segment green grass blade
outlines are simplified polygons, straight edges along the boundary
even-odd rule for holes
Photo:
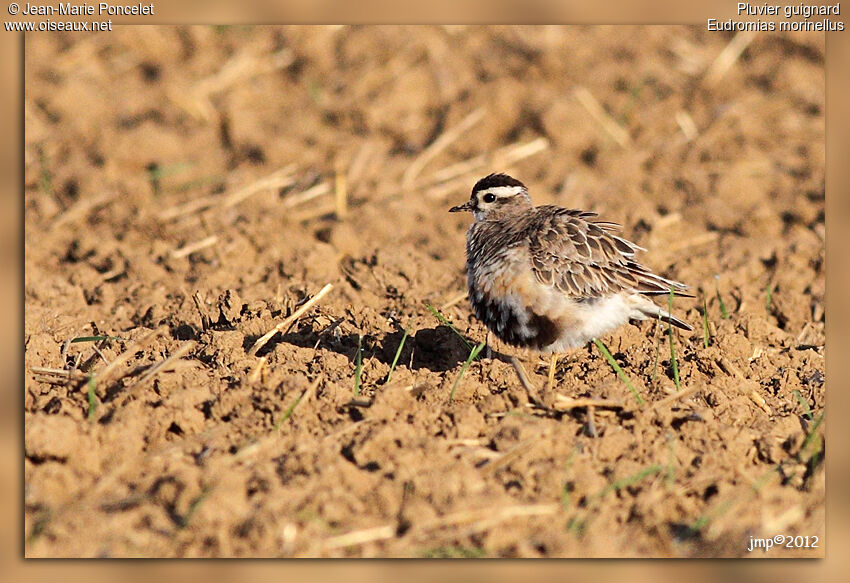
[[[180,529],[188,527],[190,521],[202,502],[208,497],[212,490],[212,487],[205,486],[197,497],[192,500],[185,514],[179,518],[179,525]]]
[[[800,449],[801,454],[806,451],[807,451],[813,441],[817,435],[817,430],[824,419],[825,413],[821,413],[821,414],[813,423],[809,431],[807,436],[802,445]],[[820,451],[816,451],[813,455],[817,455]],[[820,450],[820,446],[818,443],[817,449]]]
[[[565,511],[568,510],[571,503],[571,492],[572,490],[569,485],[569,481],[565,480],[562,490],[561,499],[561,503],[562,507]],[[565,472],[568,473],[578,452],[577,446],[574,446],[565,463]]]
[[[703,331],[704,335],[703,337],[704,343],[704,347],[708,348],[710,344],[710,334],[708,322],[707,309],[707,304],[705,299],[703,299]]]
[[[49,170],[50,165],[47,157],[39,147],[38,153],[39,163],[41,167],[38,184],[41,192],[47,195],[53,195],[53,179],[52,174]]]
[[[481,558],[486,557],[486,553],[483,549],[475,547],[450,546],[446,547],[438,547],[426,550],[420,555],[424,558],[435,559],[470,558]]]
[[[94,421],[95,414],[97,406],[96,387],[96,379],[93,374],[89,379],[87,389],[88,411],[87,417],[89,421]]]
[[[354,396],[359,396],[361,391],[362,358],[362,335],[358,335],[358,347],[356,355],[355,381],[354,392]]]
[[[74,343],[95,342],[106,340],[114,341],[121,340],[121,338],[117,336],[111,336],[101,335],[99,336],[93,336],[77,337],[70,340],[70,343]]]
[[[807,401],[804,399],[799,391],[795,389],[792,393],[800,404],[809,420],[814,420],[813,413]]]
[[[565,481],[562,488],[561,497],[561,505],[563,510],[565,511],[569,509],[571,502],[571,495],[572,489],[569,483]]]
[[[710,522],[722,516],[732,508],[734,501],[730,499],[719,504],[709,512],[698,517],[687,529],[689,531],[688,536],[694,536],[702,529],[707,526]]]
[[[681,390],[679,374],[675,346],[672,324],[668,320],[668,329],[671,357],[671,363],[674,379],[674,383],[678,390]],[[672,309],[674,293],[673,289],[671,287],[668,302],[668,313],[671,319],[672,317]]]
[[[652,376],[651,377],[651,381],[655,382],[658,376],[658,366],[660,359],[660,350],[661,340],[658,338],[656,338],[656,350]],[[656,322],[656,335],[657,337],[658,325],[660,322],[660,317]]]
[[[727,499],[697,518],[692,524],[687,527],[688,533],[685,538],[687,538],[695,535],[711,522],[719,518],[728,512],[735,504],[735,499]],[[756,480],[752,487],[753,493],[757,494],[770,478],[773,473],[779,471],[780,466],[778,465],[769,469]]]
[[[391,365],[391,367],[386,378],[385,383],[389,383],[392,374],[400,357],[403,347],[407,338],[409,334],[409,327],[404,330],[404,334],[398,347]]]
[[[152,180],[157,180],[181,173],[192,168],[194,163],[185,161],[173,164],[153,167],[147,170],[149,179]]]
[[[669,452],[666,479],[667,491],[672,490],[675,480],[674,451],[674,441],[671,435],[668,434],[667,439]]]
[[[586,530],[587,525],[586,520],[574,517],[569,520],[567,527],[569,533],[570,532],[574,537],[579,538],[583,537]]]
[[[634,484],[644,479],[649,476],[654,475],[660,472],[664,469],[662,465],[654,465],[640,471],[633,475],[613,482],[601,490],[597,496],[600,499],[612,491],[618,491]]]
[[[729,314],[725,304],[720,293],[718,281],[719,281],[719,275],[715,275],[716,294],[719,304],[721,312],[722,319],[729,319]]]
[[[282,425],[286,420],[290,418],[295,408],[300,402],[304,395],[303,391],[289,406],[279,420],[275,424],[273,430],[279,430]]]
[[[438,310],[426,302],[426,308],[443,324],[449,327],[462,341],[466,345],[467,349],[472,350],[473,347],[466,339]]]
[[[477,356],[485,346],[486,342],[483,341],[471,350],[469,355],[462,367],[460,372],[450,392],[449,398],[449,402],[452,402],[457,387],[465,372],[470,364]]]
[[[40,174],[39,179],[39,188],[41,192],[48,195],[52,195],[53,190],[52,181],[52,174],[48,171],[43,169]]]
[[[37,540],[44,532],[52,516],[51,508],[47,508],[36,512],[33,523],[31,531],[26,540],[27,544],[31,544]]]
[[[593,341],[615,371],[616,373],[626,385],[635,397],[639,405],[643,405],[644,401],[638,392],[634,387],[627,376],[619,365],[612,356],[605,345],[598,339],[594,338]]]

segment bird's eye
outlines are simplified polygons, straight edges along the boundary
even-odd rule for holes
[[[493,193],[488,193],[483,196],[482,200],[486,203],[491,203],[495,201],[496,197]]]

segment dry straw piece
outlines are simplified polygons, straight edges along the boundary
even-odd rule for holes
[[[431,532],[456,526],[466,525],[465,532],[471,534],[485,530],[498,524],[512,519],[551,515],[560,512],[561,504],[530,504],[503,507],[496,510],[490,507],[471,510],[465,510],[439,517],[413,527],[412,538],[418,538]],[[396,536],[396,525],[390,524],[371,528],[354,531],[326,539],[321,545],[324,551],[359,545],[390,539]]]
[[[630,144],[631,140],[627,131],[610,116],[592,94],[583,86],[575,87],[574,94],[576,98],[602,127],[621,147],[625,148]]]
[[[558,411],[564,411],[579,408],[586,408],[593,407],[617,409],[622,409],[626,407],[623,402],[602,399],[586,398],[572,398],[558,394],[554,403],[553,408]]]
[[[705,82],[708,86],[714,86],[720,81],[739,58],[743,52],[754,39],[756,35],[754,31],[741,31],[735,35],[710,66],[704,78]]]
[[[139,380],[126,390],[130,392],[142,385],[160,372],[165,370],[189,352],[195,346],[195,342],[187,342],[179,347],[169,356],[163,360],[151,366]]]
[[[698,135],[698,129],[693,119],[690,114],[683,110],[680,110],[675,114],[675,118],[678,125],[688,141],[693,141]]]
[[[211,100],[212,96],[227,89],[240,81],[287,67],[295,61],[295,55],[291,49],[283,49],[269,58],[268,56],[254,55],[244,52],[231,58],[214,74],[200,81],[186,91],[180,91],[172,90],[169,94],[170,98],[189,113],[198,119],[207,122],[215,119],[215,113],[216,109]]]
[[[310,309],[333,288],[332,284],[328,283],[315,295],[307,301],[296,311],[257,340],[247,353],[253,357],[274,335],[281,331],[286,331],[293,323]]]
[[[434,158],[451,144],[463,135],[483,118],[486,111],[483,107],[475,110],[469,114],[454,127],[446,131],[422,152],[417,159],[410,164],[404,174],[402,181],[402,185],[405,190],[410,189],[425,166]]]
[[[172,250],[171,254],[172,258],[178,259],[189,255],[193,253],[214,245],[217,243],[218,239],[217,235],[212,235],[201,240],[186,245],[179,249]]]
[[[283,203],[283,208],[291,208],[317,198],[330,192],[330,185],[326,182],[322,182],[302,192],[287,196]]]
[[[131,343],[122,354],[117,357],[107,365],[99,372],[95,374],[98,384],[110,380],[110,376],[122,365],[126,363],[140,350],[152,342],[157,338],[166,334],[169,329],[167,325],[163,325],[147,334],[138,340]]]
[[[508,169],[517,162],[549,149],[550,142],[544,137],[539,137],[527,142],[516,142],[503,147],[490,154],[482,154],[437,170],[425,184],[430,187],[426,194],[433,198],[442,198],[455,191],[469,186],[469,180],[468,175],[485,167]]]
[[[254,182],[239,190],[230,194],[224,199],[223,206],[226,208],[232,207],[247,198],[261,191],[266,190],[278,189],[290,186],[295,183],[296,178],[294,172],[295,168],[295,164],[291,164],[266,177]]]
[[[176,219],[202,211],[218,205],[228,208],[232,207],[253,195],[265,190],[281,189],[292,185],[296,183],[295,164],[290,164],[278,170],[267,176],[249,184],[224,196],[216,195],[193,199],[183,204],[167,208],[158,215],[161,220],[167,221]]]

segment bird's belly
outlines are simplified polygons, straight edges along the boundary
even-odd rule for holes
[[[511,345],[541,350],[558,340],[562,326],[568,323],[561,312],[564,301],[541,286],[528,269],[522,269],[502,261],[500,266],[474,274],[469,274],[469,297],[475,315],[501,340]]]
[[[470,301],[476,316],[502,341],[515,346],[531,348],[541,352],[560,352],[583,345],[593,338],[600,336],[627,321],[632,310],[624,296],[617,295],[585,301],[578,301],[554,287],[539,283],[530,270],[503,265],[500,268],[470,276],[468,281]]]
[[[575,302],[568,310],[572,316],[573,325],[562,329],[561,333],[556,341],[546,348],[546,352],[560,352],[583,345],[594,338],[598,338],[627,322],[633,316],[633,310],[627,298],[623,293],[581,302]]]

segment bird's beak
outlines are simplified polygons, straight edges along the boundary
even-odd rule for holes
[[[471,201],[467,201],[467,202],[461,205],[458,205],[453,207],[449,209],[449,212],[459,212],[470,211],[472,210]]]

